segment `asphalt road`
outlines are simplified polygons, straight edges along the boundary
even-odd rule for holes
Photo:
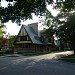
[[[63,52],[59,53],[49,54],[37,56],[25,57],[27,56],[12,57],[0,57],[0,75],[75,75],[75,64],[65,62],[57,61],[56,59],[61,56],[69,54],[72,54],[72,52],[68,52],[70,51],[66,52]]]

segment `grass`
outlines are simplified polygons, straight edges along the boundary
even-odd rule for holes
[[[16,53],[24,56],[36,56],[41,55],[54,53],[63,52],[63,50],[59,51],[55,51],[47,52],[28,52],[24,53],[20,52]],[[10,55],[10,56],[6,56],[9,57],[19,57],[17,56],[11,55],[12,54],[11,52],[5,50],[1,50],[3,51],[0,51],[0,56],[4,56],[10,54]]]
[[[20,57],[18,56],[11,55],[9,56],[5,56],[8,57]]]
[[[70,56],[66,56],[59,59],[60,60],[68,62],[75,63],[75,55],[68,55]]]
[[[39,55],[50,54],[52,52],[34,52],[30,53],[26,53],[22,54],[24,56],[35,56]]]
[[[47,54],[55,53],[60,52],[64,52],[62,51],[53,51],[51,52],[36,52],[24,53],[21,55],[26,56],[34,56]]]
[[[4,56],[4,54],[0,54],[0,56]]]

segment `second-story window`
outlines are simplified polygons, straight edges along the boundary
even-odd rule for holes
[[[20,41],[27,41],[27,36],[20,36]]]

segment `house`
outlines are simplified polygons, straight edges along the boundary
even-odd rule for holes
[[[34,24],[30,24],[26,26],[27,25],[22,25],[22,26],[16,38],[15,39],[14,43],[15,49],[15,51],[22,52],[31,52],[34,51],[32,52],[37,51],[51,51],[52,49],[52,44],[48,43],[48,42],[43,36],[39,35],[38,34],[38,23],[32,23]]]

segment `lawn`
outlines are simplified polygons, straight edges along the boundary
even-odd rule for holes
[[[55,53],[60,52],[64,52],[62,51],[52,51],[50,52],[28,52],[22,53],[20,52],[16,53],[24,56],[34,56],[47,54]],[[0,56],[4,56],[9,54],[13,54],[12,50],[1,50],[0,52]],[[7,56],[10,57],[15,57],[13,56]]]
[[[66,56],[59,59],[60,60],[68,62],[75,63],[75,55],[68,55],[70,56]]]
[[[10,55],[8,56],[5,57],[18,57],[20,56],[12,55]]]
[[[24,56],[34,56],[41,55],[54,53],[62,52],[64,51],[53,51],[49,52],[31,52],[21,54]]]
[[[0,54],[0,56],[3,56],[3,54]]]
[[[33,56],[46,54],[50,54],[52,52],[33,52],[29,53],[24,53],[21,55],[26,56]]]

